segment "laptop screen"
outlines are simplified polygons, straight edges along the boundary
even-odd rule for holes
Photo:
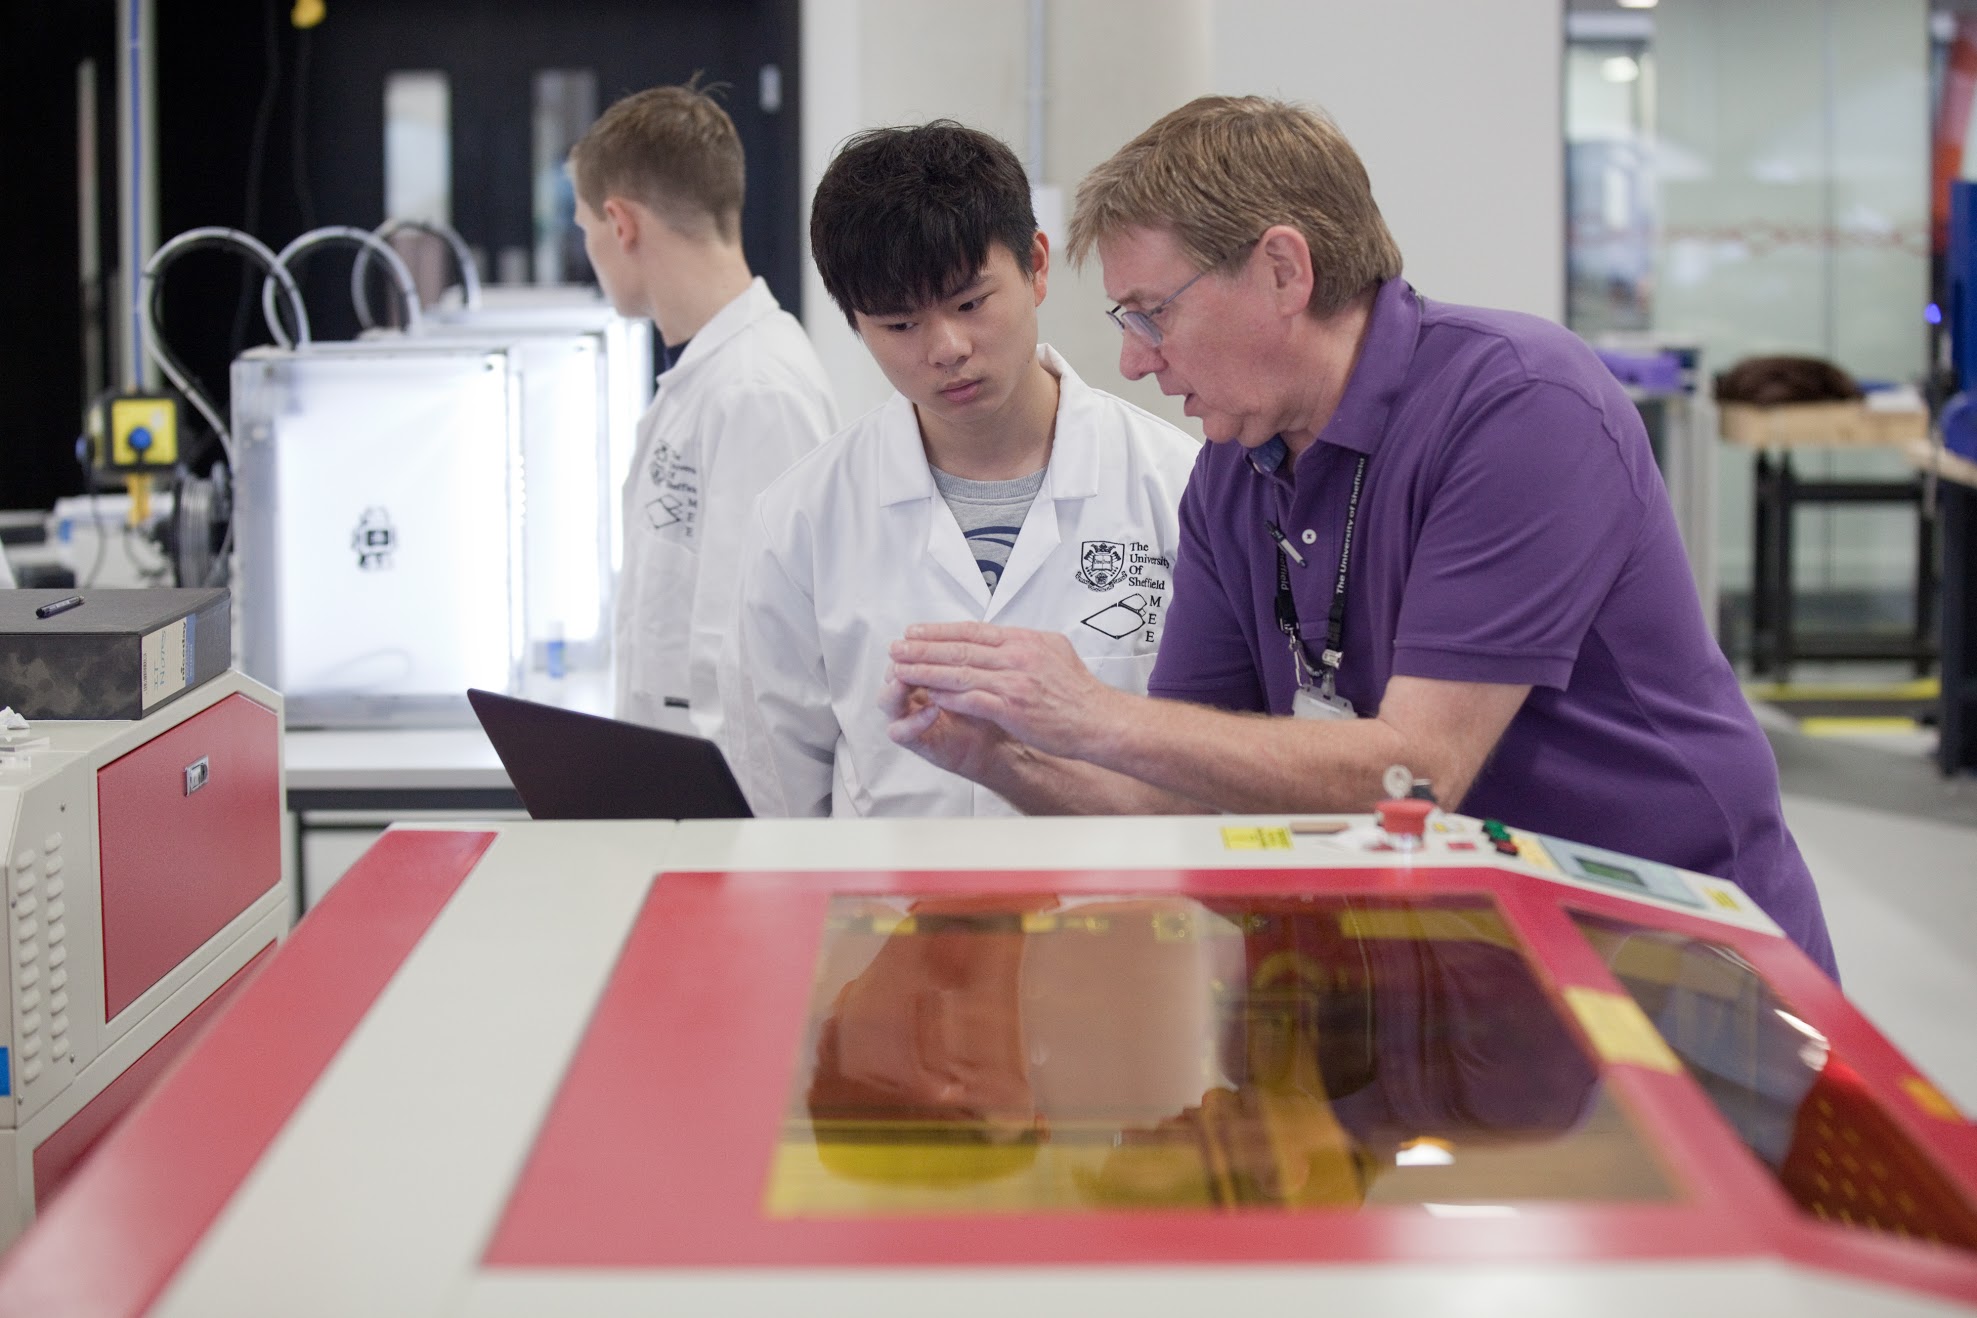
[[[751,817],[752,812],[720,749],[711,741],[481,690],[468,690],[468,698],[526,809],[536,819],[687,819]]]

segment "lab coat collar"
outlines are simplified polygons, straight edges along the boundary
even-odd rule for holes
[[[747,288],[728,303],[693,336],[680,357],[670,368],[660,373],[660,381],[674,384],[684,375],[696,369],[750,325],[781,310],[780,305],[762,277],[755,277]]]
[[[1060,390],[1051,454],[1038,498],[1089,498],[1099,491],[1099,452],[1095,394],[1051,345],[1038,344],[1037,358],[1059,382]],[[883,507],[938,495],[912,403],[896,391],[882,408],[882,435],[886,455],[879,498]]]

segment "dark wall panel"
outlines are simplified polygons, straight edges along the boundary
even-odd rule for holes
[[[452,85],[454,222],[470,243],[489,252],[532,245],[531,108],[533,74],[545,68],[595,69],[600,108],[628,91],[701,74],[732,85],[726,101],[749,155],[749,196],[743,237],[751,261],[787,307],[800,312],[798,0],[333,0],[322,25],[301,33],[289,23],[290,0],[203,0],[198,6],[157,5],[159,238],[207,223],[243,227],[276,248],[307,228],[335,222],[371,227],[383,219],[383,88],[389,71],[443,69]],[[37,124],[37,131],[3,133],[9,315],[0,319],[0,384],[10,405],[0,412],[0,507],[41,507],[81,484],[70,453],[81,418],[80,316],[75,285],[74,64],[86,52],[101,51],[106,123],[114,119],[113,0],[55,4],[9,0],[8,40],[0,44],[12,125]],[[163,301],[166,338],[214,393],[224,394],[227,362],[244,346],[266,340],[246,263],[198,252],[174,266]],[[354,331],[345,284],[348,256],[325,254],[305,274],[312,320],[322,338]],[[772,62],[782,70],[782,108],[766,114],[757,97],[759,69]],[[114,144],[109,142],[105,182],[114,203]],[[105,243],[114,251],[116,225],[106,216]]]
[[[82,328],[77,201],[77,65],[92,57],[98,68],[99,159],[107,157],[102,182],[109,187],[114,168],[114,140],[107,135],[116,110],[113,53],[114,5],[108,0],[8,0],[0,49],[0,84],[5,127],[0,131],[0,287],[5,287],[0,318],[0,508],[47,508],[57,497],[81,490],[81,472],[72,455],[83,411]],[[108,237],[114,238],[112,196],[99,217]]]

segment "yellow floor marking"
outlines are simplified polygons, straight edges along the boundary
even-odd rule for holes
[[[1829,717],[1806,717],[1798,722],[1799,731],[1809,736],[1841,736],[1853,734],[1903,734],[1916,732],[1920,726],[1916,719],[1897,717]]]
[[[1748,698],[1766,701],[1823,700],[1926,700],[1938,698],[1940,694],[1939,678],[1927,677],[1904,682],[1881,685],[1830,685],[1779,683],[1746,683],[1743,688]]]

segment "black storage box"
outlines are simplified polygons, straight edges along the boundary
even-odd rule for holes
[[[28,719],[137,719],[229,668],[232,654],[230,596],[226,589],[37,589],[0,590],[0,701]],[[41,616],[36,612],[78,597],[82,602]]]

